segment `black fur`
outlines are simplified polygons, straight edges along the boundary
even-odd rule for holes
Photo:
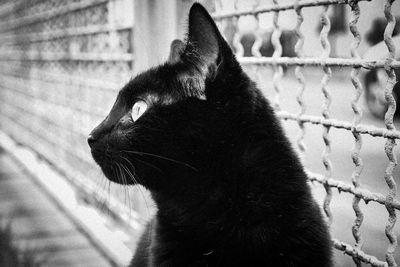
[[[150,190],[158,208],[157,214],[147,226],[130,266],[332,266],[330,237],[319,208],[312,198],[303,168],[284,133],[268,102],[243,71],[206,10],[200,4],[194,4],[190,11],[188,40],[184,46],[175,42],[169,62],[139,75],[122,89],[109,115],[92,133],[89,140],[94,158],[109,179],[116,182],[130,184],[139,183]],[[130,109],[138,99],[146,100],[150,107],[135,123],[130,117]],[[120,168],[131,181],[122,180],[117,164],[124,167]]]

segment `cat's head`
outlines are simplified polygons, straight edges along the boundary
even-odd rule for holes
[[[189,14],[188,34],[186,42],[175,40],[172,44],[168,61],[164,64],[139,74],[120,91],[112,109],[103,122],[92,131],[88,140],[94,160],[99,164],[107,178],[117,183],[128,184],[139,183],[150,188],[157,188],[167,184],[172,186],[182,182],[173,177],[195,177],[197,173],[217,162],[215,153],[219,146],[230,133],[235,110],[239,115],[243,96],[239,96],[243,84],[249,84],[249,80],[243,72],[230,47],[223,38],[211,17],[200,4],[193,4]]]

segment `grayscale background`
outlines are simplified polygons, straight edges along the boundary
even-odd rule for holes
[[[145,189],[140,187],[128,188],[109,183],[92,159],[86,139],[88,134],[108,113],[120,88],[139,72],[166,60],[171,41],[177,38],[184,39],[187,22],[187,13],[193,1],[183,0],[0,0],[0,218],[2,234],[9,233],[13,249],[22,255],[27,255],[45,266],[123,266],[131,256],[143,225],[156,209]],[[400,208],[399,192],[394,183],[400,184],[400,171],[395,166],[399,152],[395,144],[400,135],[395,103],[400,97],[400,85],[394,87],[396,74],[400,80],[400,37],[395,37],[400,27],[394,27],[394,18],[400,18],[400,1],[300,0],[224,1],[200,0],[212,14],[225,37],[236,53],[244,68],[270,100],[281,118],[287,133],[310,175],[310,183],[316,198],[326,212],[334,240],[336,266],[395,266],[400,263],[400,250],[395,240],[400,238],[400,223],[395,224]],[[383,42],[385,28],[387,44]]]

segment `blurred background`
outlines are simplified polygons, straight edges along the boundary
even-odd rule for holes
[[[15,233],[15,239],[10,238],[11,245],[17,250],[36,255],[48,255],[40,261],[42,266],[97,266],[122,265],[129,261],[142,225],[156,209],[144,188],[127,188],[109,183],[93,161],[86,141],[88,133],[107,115],[120,88],[139,72],[163,62],[167,58],[171,41],[177,38],[184,39],[187,23],[187,13],[193,0],[73,0],[0,0],[0,164],[0,219],[5,221],[4,232]],[[400,3],[389,1],[287,0],[221,1],[205,0],[200,2],[208,8],[246,70],[273,104],[304,164],[316,182],[310,184],[321,207],[324,201],[333,236],[337,240],[335,254],[336,266],[372,265],[377,266],[393,266],[393,260],[400,264],[400,249],[384,235],[387,223],[391,237],[400,237],[400,223],[392,225],[400,205],[395,196],[397,190],[390,181],[400,182],[400,171],[395,169],[392,176],[390,163],[400,153],[395,149],[393,158],[385,154],[385,142],[400,138],[400,132],[391,128],[390,119],[392,115],[384,95],[390,96],[393,80],[387,73],[400,75],[400,39],[395,37],[400,31],[399,25],[386,31],[397,50],[392,55],[396,62],[384,69],[383,64],[389,54],[383,38],[387,22],[384,11],[385,5],[389,15],[400,18]],[[353,209],[354,193],[355,185],[375,199],[366,204],[362,199]],[[60,236],[60,223],[71,219],[73,227]],[[41,227],[27,238],[21,232],[36,228],[26,225],[27,221]],[[46,208],[46,217],[37,211],[37,206],[46,207],[50,201],[55,208]],[[400,99],[400,87],[397,83],[393,88],[394,100]],[[387,205],[392,212],[391,218],[384,204],[394,196],[394,207]],[[81,251],[83,246],[88,252],[74,258],[77,248]],[[63,213],[58,222],[48,219],[57,213]],[[354,129],[359,123],[364,130],[360,137]],[[34,201],[42,197],[42,190],[46,195],[40,205]],[[355,228],[357,205],[361,210]],[[64,243],[75,235],[70,247]],[[400,126],[396,113],[393,126]],[[47,231],[53,222],[55,231]],[[337,189],[338,185],[343,189],[341,195]]]

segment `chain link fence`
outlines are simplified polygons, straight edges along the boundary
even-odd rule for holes
[[[334,193],[334,189],[351,194],[355,216],[351,230],[354,237],[353,245],[334,237],[334,247],[350,256],[357,266],[367,263],[373,266],[395,266],[400,257],[397,245],[396,210],[400,210],[400,202],[396,196],[396,186],[394,172],[397,161],[394,149],[400,134],[393,121],[396,105],[392,92],[396,82],[395,69],[400,67],[400,62],[395,59],[395,47],[391,38],[395,23],[392,10],[396,4],[393,0],[375,1],[382,5],[387,23],[384,38],[389,55],[384,59],[365,60],[361,57],[359,51],[362,40],[358,21],[365,1],[349,0],[277,0],[265,1],[202,1],[209,9],[246,70],[255,78],[263,90],[270,90],[270,97],[279,117],[297,125],[296,131],[289,131],[304,161],[307,162],[306,137],[311,134],[308,125],[315,125],[322,128],[323,154],[317,158],[325,168],[320,172],[308,168],[310,181],[321,184],[325,191],[323,205],[327,220],[333,227],[341,222],[335,221],[335,213],[331,209],[332,203],[339,200]],[[134,72],[135,55],[134,44],[134,28],[141,23],[134,18],[134,0],[60,0],[8,1],[2,0],[0,7],[0,129],[25,146],[29,146],[68,177],[87,201],[95,203],[106,203],[107,211],[129,224],[131,220],[143,219],[149,215],[142,193],[133,189],[128,198],[126,188],[108,185],[92,159],[86,141],[87,135],[95,125],[107,115],[119,89],[128,81]],[[380,125],[361,124],[363,84],[360,79],[362,69],[372,69],[383,68],[388,76],[384,91],[388,107],[384,120],[384,128]],[[361,234],[364,218],[360,200],[382,204],[388,213],[386,224],[381,226],[384,230],[388,241],[384,259],[365,251]],[[377,179],[384,179],[388,192],[376,192],[365,187],[361,184],[364,166],[362,154],[364,136],[386,138],[383,149],[387,158],[387,167]],[[353,84],[353,99],[346,99],[353,112],[353,120],[341,120],[332,115],[332,103],[331,80],[335,72],[344,68],[352,70],[347,84]],[[332,131],[338,129],[346,131],[352,134],[353,149],[349,148],[353,162],[353,170],[348,173],[348,181],[335,177],[335,169],[332,163]],[[350,16],[347,27],[353,38],[346,48],[351,57],[331,57],[333,44],[330,31],[333,17],[330,9],[347,6]],[[297,111],[291,112],[284,99],[285,81],[292,71],[296,80],[297,93],[290,92],[290,96],[297,101]],[[307,90],[321,91],[323,105],[320,115],[308,114],[309,107],[305,96]],[[310,38],[307,19],[313,15],[321,20],[319,40]],[[313,79],[317,69],[322,71],[319,84],[305,78],[312,74]],[[175,1],[176,5],[190,6],[190,1]],[[320,47],[315,52],[310,44],[318,42]],[[265,44],[266,35],[270,44]]]

